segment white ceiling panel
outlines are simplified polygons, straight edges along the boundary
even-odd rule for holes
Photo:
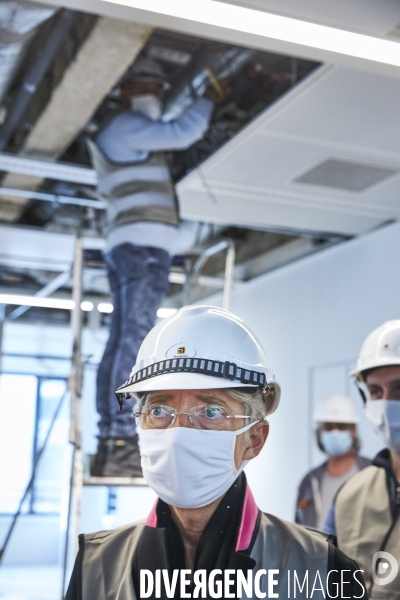
[[[337,233],[350,236],[361,233],[379,225],[382,221],[382,217],[376,215],[373,210],[368,214],[361,214],[346,205],[339,205],[331,203],[323,203],[318,199],[307,197],[300,200],[298,196],[280,193],[275,193],[232,184],[214,186],[212,195],[205,192],[202,180],[197,177],[192,179],[190,189],[185,189],[183,194],[184,200],[181,204],[181,217],[188,219],[195,219],[200,221],[263,229],[291,230],[295,232],[302,232]]]
[[[382,76],[325,65],[267,110],[213,156],[199,169],[193,172],[178,185],[183,217],[241,225],[257,223],[261,227],[277,227],[348,234],[358,234],[389,220],[400,219],[400,120],[398,108],[400,97],[400,81]],[[360,192],[295,181],[300,175],[330,159],[389,170],[394,173]]]
[[[398,0],[285,0],[285,3],[280,0],[230,0],[229,3],[283,15],[329,26],[336,27],[359,32],[364,34],[384,37],[400,23],[399,4]]]
[[[326,203],[335,199],[352,204],[362,211],[375,203],[378,211],[387,207],[389,211],[398,206],[400,217],[400,176],[398,172],[387,179],[368,188],[361,193],[294,182],[298,177],[329,158],[341,159],[350,162],[357,162],[395,170],[400,170],[400,155],[397,161],[393,159],[384,161],[377,153],[356,152],[354,148],[343,148],[331,147],[328,140],[323,145],[310,140],[286,137],[260,135],[254,134],[239,145],[231,149],[228,155],[214,165],[212,159],[203,166],[202,172],[210,187],[224,183],[237,184],[261,191],[289,193],[294,196],[314,198]],[[230,144],[234,146],[234,139]]]
[[[400,81],[396,79],[344,68],[324,68],[320,71],[325,75],[315,80],[315,84],[293,93],[293,101],[265,119],[261,129],[267,134],[274,132],[284,135],[296,136],[333,143],[350,145],[378,152],[393,152],[397,155],[400,149],[400,119],[399,114],[400,92]]]

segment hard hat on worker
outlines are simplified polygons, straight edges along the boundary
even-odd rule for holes
[[[160,63],[149,57],[139,57],[131,67],[127,71],[121,80],[120,85],[134,81],[139,81],[156,83],[162,86],[164,90],[170,89],[170,84],[169,84],[164,70]]]
[[[259,388],[263,390],[266,415],[273,413],[278,406],[280,398],[280,384],[276,381],[262,346],[252,331],[234,314],[213,306],[185,306],[169,318],[162,321],[151,330],[144,340],[139,350],[136,363],[132,370],[129,380],[117,390],[117,396],[127,393],[140,393],[161,390],[169,390],[231,388]]]
[[[356,367],[350,374],[358,380],[362,380],[364,371],[385,366],[400,365],[400,320],[392,320],[386,322],[368,335],[362,346],[357,362]]]
[[[346,396],[339,394],[333,394],[322,399],[317,405],[313,418],[314,422],[319,423],[334,423],[357,424],[360,420],[356,413],[352,400]]]

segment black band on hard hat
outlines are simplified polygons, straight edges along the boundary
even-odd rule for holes
[[[151,365],[143,369],[138,371],[116,391],[117,399],[121,406],[123,396],[125,395],[124,390],[131,385],[166,373],[177,372],[181,372],[198,373],[209,376],[227,379],[233,381],[239,381],[243,384],[250,385],[257,388],[266,389],[266,380],[265,373],[246,369],[238,366],[234,363],[228,361],[222,362],[213,360],[197,358],[175,358],[173,359],[167,359]]]

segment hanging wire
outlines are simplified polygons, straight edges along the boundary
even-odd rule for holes
[[[204,174],[201,165],[199,165],[197,169],[201,180],[207,193],[207,194],[214,205],[218,205],[218,201]]]

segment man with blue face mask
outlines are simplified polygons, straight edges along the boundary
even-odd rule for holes
[[[400,320],[392,320],[385,323],[370,334],[366,339],[361,349],[356,368],[352,373],[363,399],[366,415],[372,426],[386,448],[378,453],[371,465],[350,480],[339,490],[325,524],[325,530],[337,535],[339,548],[357,561],[365,572],[365,579],[372,599],[400,600],[400,576],[398,572],[400,565]]]
[[[345,481],[370,464],[370,460],[358,455],[359,443],[356,427],[359,419],[355,411],[351,399],[340,394],[335,394],[324,398],[318,403],[313,420],[317,426],[316,433],[316,439],[319,447],[327,456],[327,460],[321,465],[311,470],[303,479],[299,487],[295,519],[297,523],[321,530],[325,521],[328,511],[337,492]]]
[[[185,110],[178,119],[167,123],[161,120],[164,92],[169,86],[162,66],[151,58],[142,56],[138,58],[120,83],[120,103],[118,109],[108,116],[93,139],[87,141],[92,161],[98,177],[98,193],[107,203],[105,224],[106,242],[105,261],[114,305],[108,342],[98,370],[96,404],[100,416],[98,450],[92,461],[91,474],[95,476],[128,477],[141,476],[140,460],[135,423],[130,417],[131,407],[127,401],[124,412],[120,413],[115,405],[115,390],[129,373],[143,339],[154,324],[157,312],[169,287],[169,273],[179,221],[177,199],[166,156],[167,151],[186,149],[203,137],[207,129],[213,108],[212,101],[201,97]]]
[[[266,417],[277,409],[280,398],[280,388],[261,345],[252,331],[236,315],[212,306],[187,306],[156,326],[145,338],[128,381],[116,391],[121,405],[131,393],[137,398],[134,414],[140,434],[140,447],[144,477],[158,498],[146,521],[125,526],[116,530],[80,536],[80,550],[65,600],[135,600],[139,598],[239,598],[289,597],[323,599],[337,596],[338,585],[342,585],[343,597],[365,598],[362,575],[356,564],[333,546],[326,536],[261,512],[256,504],[243,471],[246,464],[261,452],[270,428]],[[302,589],[294,590],[294,571]],[[276,480],[265,485],[280,485]]]

